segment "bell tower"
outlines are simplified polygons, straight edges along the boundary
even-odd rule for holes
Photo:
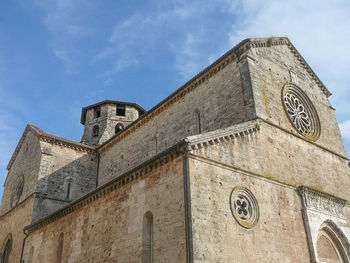
[[[81,124],[85,126],[83,135],[82,139],[82,143],[88,144],[90,145],[99,146],[119,132],[146,112],[147,111],[136,103],[123,102],[119,101],[108,100],[104,100],[104,101],[88,106],[82,108],[81,120]]]

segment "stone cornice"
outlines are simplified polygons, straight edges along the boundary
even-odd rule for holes
[[[273,38],[255,38],[245,39],[214,62],[169,96],[147,112],[138,119],[129,125],[122,131],[108,140],[98,148],[99,153],[103,152],[130,134],[161,113],[196,88],[201,84],[213,76],[234,61],[239,61],[249,49],[282,45],[288,46],[289,48],[326,95],[330,96],[331,94],[316,75],[291,43],[287,37],[275,37]]]
[[[310,75],[311,77],[316,83],[323,92],[327,97],[331,96],[332,94],[326,87],[323,83],[318,77],[312,69],[301,55],[291,42],[287,45],[291,51],[301,64],[304,68]]]
[[[1,220],[7,216],[7,215],[11,214],[17,210],[17,208],[21,207],[26,204],[28,200],[33,199],[35,195],[35,193],[33,193],[29,195],[28,196],[13,207],[8,210],[2,214],[0,216],[0,220]]]
[[[298,187],[298,191],[302,198],[305,209],[310,209],[319,212],[323,213],[342,218],[346,218],[345,211],[346,200],[342,199],[330,194],[323,192],[319,191],[315,189],[304,186]]]
[[[81,124],[85,125],[86,118],[86,114],[88,110],[93,108],[107,104],[115,104],[115,105],[119,104],[131,106],[137,109],[140,113],[140,115],[144,114],[146,111],[145,109],[138,104],[137,103],[127,102],[118,101],[110,100],[105,100],[98,103],[93,104],[82,108],[81,119]]]
[[[51,134],[45,132],[36,126],[31,124],[28,124],[22,135],[10,160],[7,166],[7,170],[10,170],[22,146],[29,131],[39,138],[40,141],[48,142],[49,143],[58,145],[80,151],[95,153],[97,154],[97,153],[94,147],[77,142],[64,138]]]
[[[237,59],[234,48],[228,52],[215,62],[202,71],[176,91],[154,107],[147,112],[138,119],[127,126],[124,130],[107,141],[98,148],[98,152],[104,152],[113,145],[121,140],[128,135],[133,132],[158,115],[192,91],[196,88],[201,84],[213,76],[224,68],[232,62]]]
[[[157,155],[148,161],[133,169],[107,183],[85,195],[54,212],[34,222],[30,225],[25,227],[25,230],[31,233],[55,221],[60,218],[65,216],[89,204],[111,192],[116,190],[138,179],[143,178],[148,175],[155,169],[162,166],[178,157],[186,151],[186,142],[183,140],[161,153]]]
[[[244,137],[250,134],[259,130],[260,128],[260,124],[258,120],[254,120],[232,126],[228,128],[221,129],[214,131],[188,137],[184,140],[188,143],[188,150],[194,150],[199,149],[207,146],[217,144],[221,142],[231,140],[240,137]]]
[[[265,123],[281,130],[291,135],[300,139],[317,147],[321,149],[337,156],[347,161],[349,161],[349,159],[345,156],[338,153],[323,146],[313,141],[307,139],[303,136],[298,134],[299,133],[294,133],[268,120],[258,117],[257,119]]]
[[[88,152],[97,154],[96,150],[92,147],[86,146],[82,146],[78,145],[73,142],[62,140],[56,137],[46,136],[44,135],[40,137],[41,142],[42,141],[47,142],[51,144],[54,144],[68,148],[70,148],[79,151]]]
[[[239,58],[247,51],[251,48],[258,48],[274,46],[281,45],[286,45],[304,68],[326,96],[328,97],[332,95],[331,93],[325,86],[305,60],[287,37],[272,37],[270,38],[253,38],[242,41],[238,46],[241,45],[241,46],[236,53]]]

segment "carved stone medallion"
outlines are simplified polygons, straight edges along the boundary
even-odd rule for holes
[[[245,228],[250,228],[254,227],[257,223],[259,219],[259,209],[257,201],[252,193],[248,189],[241,187],[237,187],[231,192],[230,203],[231,211],[233,216],[239,225]]]
[[[316,110],[311,101],[307,96],[300,88],[293,84],[289,83],[283,87],[282,94],[282,102],[286,113],[289,119],[296,131],[311,140],[316,140],[319,138],[321,129],[320,125],[320,121]]]

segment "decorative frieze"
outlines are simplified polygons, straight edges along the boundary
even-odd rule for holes
[[[303,200],[303,206],[308,209],[315,210],[319,212],[332,215],[337,217],[346,218],[345,213],[345,208],[346,200],[341,199],[329,194],[322,192],[303,186],[297,188]]]

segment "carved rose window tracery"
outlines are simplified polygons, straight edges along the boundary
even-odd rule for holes
[[[286,106],[287,112],[289,115],[293,123],[299,131],[300,133],[305,134],[309,133],[311,130],[311,122],[309,117],[305,109],[305,108],[298,98],[297,98],[292,94],[287,93],[284,97],[284,101]]]
[[[284,87],[282,91],[282,102],[286,113],[290,121],[297,132],[304,136],[308,139],[312,140],[316,140],[319,138],[321,129],[320,124],[319,118],[317,114],[316,110],[312,103],[305,93],[299,88],[296,85],[288,83]]]
[[[254,196],[248,189],[240,187],[236,187],[232,192],[230,201],[231,205],[231,211],[233,216],[239,225],[245,228],[250,228],[254,227],[257,223],[259,218],[259,209],[258,204]]]

